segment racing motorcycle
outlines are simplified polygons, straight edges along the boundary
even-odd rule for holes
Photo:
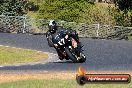
[[[73,37],[68,35],[64,35],[64,31],[58,31],[54,36],[53,34],[52,41],[50,40],[51,36],[47,37],[47,39],[49,46],[56,48],[61,55],[62,57],[63,55],[63,58],[67,60],[71,59],[74,63],[82,63],[86,61],[86,57],[83,52],[82,47],[84,46],[79,45]]]

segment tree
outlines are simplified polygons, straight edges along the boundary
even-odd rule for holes
[[[121,10],[127,10],[131,9],[132,11],[132,0],[116,0],[114,1],[116,6],[119,6],[117,7]]]
[[[124,19],[128,18],[129,19],[130,17],[131,21],[130,19],[131,25],[132,27],[132,0],[116,0],[114,1],[116,8],[117,6],[119,10],[124,12],[124,15],[122,16],[127,17]]]

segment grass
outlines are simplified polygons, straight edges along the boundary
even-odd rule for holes
[[[61,80],[63,79],[58,79],[42,80],[33,80],[29,79],[31,80],[23,80],[14,82],[2,83],[0,84],[0,88],[132,88],[131,82],[130,84],[86,84],[83,86],[78,85],[76,81],[77,80],[70,79],[72,80],[68,79],[70,80],[65,79]]]
[[[23,63],[35,62],[49,58],[48,57],[48,55],[46,53],[40,52],[33,50],[24,49],[14,48],[10,47],[0,46],[0,65],[16,64]]]
[[[0,73],[0,88],[132,88],[131,82],[130,84],[86,84],[82,86],[81,86],[78,84],[77,83],[75,79],[76,79],[76,74],[78,73],[74,72],[36,72],[38,73],[30,72],[16,73],[12,72],[14,73],[1,72],[3,73]],[[126,72],[125,70],[125,73],[130,73],[131,75],[131,72]],[[118,73],[117,71],[115,72],[111,72],[112,73]],[[104,74],[104,72],[100,72]],[[110,73],[110,72],[106,72],[106,73]],[[92,73],[94,72],[89,72]],[[121,73],[123,72],[118,72]],[[98,73],[97,71],[96,73]]]

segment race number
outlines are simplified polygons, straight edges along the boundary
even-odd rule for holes
[[[64,38],[62,38],[58,43],[61,45],[65,44]]]

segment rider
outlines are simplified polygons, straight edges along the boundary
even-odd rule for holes
[[[50,20],[48,26],[49,28],[48,33],[53,36],[53,35],[56,33],[57,29],[58,31],[60,26],[57,26],[57,22],[54,20]],[[67,34],[71,36],[76,40],[78,44],[80,44],[78,34],[77,32],[73,30],[65,29],[62,27],[60,27],[62,28],[60,29],[65,31],[65,34]],[[59,59],[63,59],[62,55],[57,51],[59,50],[55,48],[58,54],[59,58]]]
[[[65,35],[66,34],[70,35],[74,38],[76,38],[74,39],[78,42],[76,43],[80,43],[79,40],[78,33],[76,31],[72,30],[66,29],[60,26],[58,26],[56,21],[54,20],[50,20],[48,25],[49,29],[48,32],[52,35],[56,33],[56,32],[59,28],[60,27],[62,28],[60,29],[65,31]],[[69,33],[70,31],[70,34]]]

